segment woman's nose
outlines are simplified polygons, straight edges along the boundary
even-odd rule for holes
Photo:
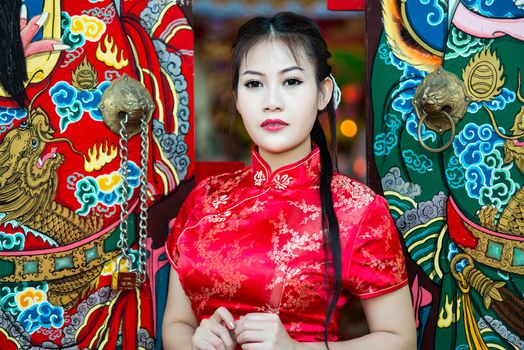
[[[278,87],[274,86],[269,86],[266,90],[265,96],[264,99],[264,110],[267,111],[282,110],[283,108],[283,104],[280,92]]]

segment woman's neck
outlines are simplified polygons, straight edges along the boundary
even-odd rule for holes
[[[268,164],[270,168],[272,173],[282,167],[290,164],[294,163],[303,159],[311,152],[312,148],[311,141],[307,139],[307,141],[298,146],[285,152],[273,153],[259,147],[259,154],[264,161]]]

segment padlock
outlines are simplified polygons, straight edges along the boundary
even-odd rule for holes
[[[116,260],[116,270],[112,277],[112,289],[116,289],[122,291],[131,291],[135,289],[136,285],[136,273],[131,268],[131,263],[125,255],[120,255]],[[122,262],[122,259],[126,259],[128,262],[128,271],[120,271],[120,267]]]

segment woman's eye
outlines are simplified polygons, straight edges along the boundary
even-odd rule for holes
[[[289,86],[294,86],[299,85],[303,82],[302,81],[296,78],[289,78],[285,80],[284,85]]]
[[[262,86],[261,82],[256,80],[251,80],[243,84],[248,88],[258,88]]]

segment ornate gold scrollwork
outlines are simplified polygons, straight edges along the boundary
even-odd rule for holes
[[[485,308],[489,308],[492,300],[503,301],[502,294],[497,290],[505,285],[505,282],[501,281],[494,281],[485,275],[475,267],[473,259],[469,255],[460,253],[451,260],[451,273],[458,282],[463,292],[469,291],[469,286],[471,286],[481,294]],[[457,271],[456,266],[459,261],[464,259],[467,260],[468,264],[464,266],[461,272]]]
[[[428,74],[417,88],[412,102],[416,113],[420,121],[418,125],[418,137],[422,147],[428,151],[433,152],[441,152],[447,149],[451,144],[455,135],[455,126],[465,115],[470,99],[466,93],[466,89],[463,83],[454,74],[447,71],[440,67],[432,73]],[[421,133],[422,124],[442,136],[446,131],[451,130],[451,134],[448,141],[442,146],[438,148],[431,148],[424,143]]]

